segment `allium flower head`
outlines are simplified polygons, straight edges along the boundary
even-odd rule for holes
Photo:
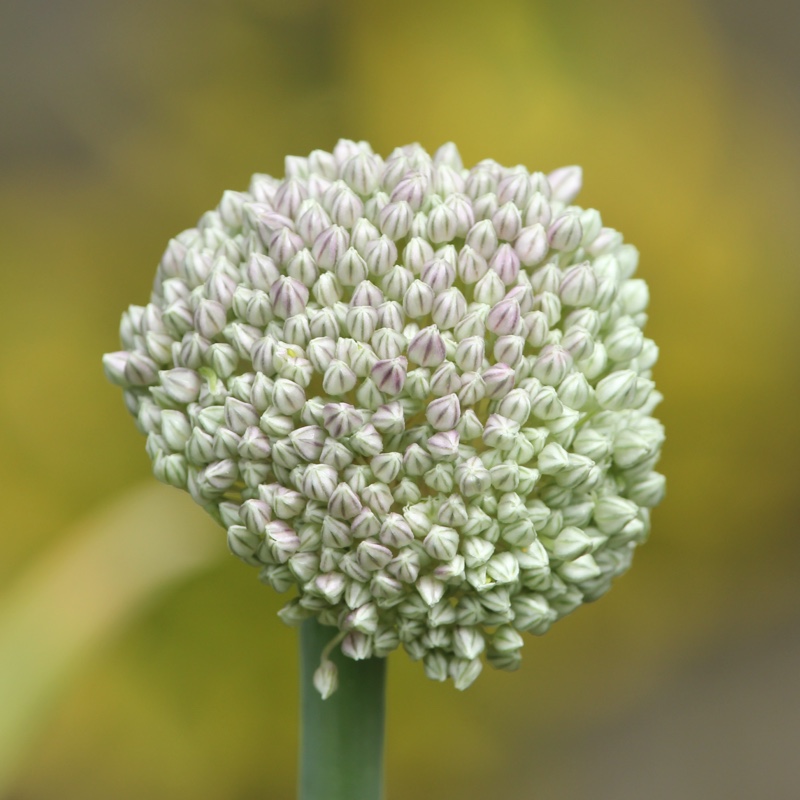
[[[634,278],[639,253],[593,211],[572,204],[581,186],[581,169],[570,166],[545,175],[484,160],[468,171],[452,143],[430,156],[419,144],[396,149],[385,161],[364,142],[340,141],[332,151],[287,159],[285,179],[256,174],[246,192],[225,192],[218,207],[170,242],[160,263],[149,305],[129,307],[121,322],[122,350],[104,357],[105,373],[118,386],[144,435],[156,478],[186,491],[227,529],[229,548],[277,591],[293,593],[280,615],[289,625],[316,616],[350,659],[384,656],[401,645],[437,681],[450,677],[461,690],[477,678],[484,660],[496,668],[515,669],[521,661],[522,633],[544,634],[554,621],[606,592],[650,532],[650,510],[664,495],[664,479],[655,471],[664,432],[651,413],[660,398],[650,378],[658,347],[643,335],[649,294],[644,281]],[[319,690],[328,695],[337,685],[326,661],[317,678]]]

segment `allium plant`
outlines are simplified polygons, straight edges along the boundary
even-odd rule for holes
[[[664,477],[653,471],[664,439],[662,426],[650,415],[660,398],[650,378],[658,347],[643,334],[649,290],[635,274],[639,253],[593,211],[573,204],[581,185],[581,168],[568,167],[546,174],[484,160],[467,171],[452,143],[430,156],[419,144],[397,149],[384,161],[365,142],[340,141],[332,151],[287,158],[285,179],[255,174],[247,192],[225,192],[218,207],[170,242],[159,266],[149,305],[129,307],[120,324],[123,350],[106,356],[103,364],[144,434],[156,478],[185,490],[227,529],[229,548],[275,590],[293,595],[279,614],[288,625],[316,619],[313,684],[324,699],[335,693],[345,660],[381,659],[400,646],[434,679],[466,689],[486,664],[509,671],[519,667],[524,633],[543,634],[560,618],[606,592],[650,532],[650,509],[664,496]]]

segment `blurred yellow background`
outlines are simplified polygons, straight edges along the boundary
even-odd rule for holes
[[[525,644],[523,669],[513,674],[486,672],[465,695],[429,681],[402,653],[391,659],[387,743],[387,798],[673,799],[798,798],[797,747],[800,736],[800,536],[798,532],[798,267],[794,241],[800,209],[798,58],[793,48],[799,15],[790,2],[735,3],[681,0],[672,3],[406,0],[402,5],[354,0],[149,0],[110,4],[98,0],[11,0],[0,8],[0,227],[3,311],[0,317],[0,482],[3,504],[0,565],[0,717],[17,702],[20,716],[7,726],[0,785],[2,800],[293,798],[297,727],[295,634],[277,620],[278,598],[227,552],[224,538],[189,500],[153,484],[143,442],[100,366],[101,353],[116,349],[119,315],[128,304],[145,302],[165,242],[216,204],[224,189],[245,189],[251,172],[283,173],[283,155],[332,148],[339,137],[367,139],[380,154],[414,140],[431,150],[453,139],[470,165],[485,157],[547,171],[572,162],[583,165],[585,189],[578,199],[639,247],[652,299],[648,332],[662,348],[655,380],[667,399],[659,411],[669,433],[661,468],[668,478],[668,500],[654,513],[654,534],[610,595]],[[103,555],[87,570],[79,555],[94,541]],[[154,553],[167,565],[148,578]]]

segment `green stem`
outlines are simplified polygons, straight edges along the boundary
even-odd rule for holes
[[[358,662],[342,656],[337,647],[329,657],[337,665],[339,682],[337,691],[325,701],[313,686],[313,676],[326,647],[336,635],[336,630],[311,619],[303,623],[300,634],[301,650],[301,728],[299,800],[380,800],[382,796],[386,659],[374,658]]]

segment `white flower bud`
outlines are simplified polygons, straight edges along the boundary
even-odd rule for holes
[[[456,236],[458,229],[458,218],[455,211],[443,203],[441,203],[433,208],[428,217],[426,229],[427,235],[431,242],[436,243],[448,242]]]
[[[416,584],[417,591],[427,606],[431,607],[437,604],[443,598],[446,587],[443,582],[430,575],[426,575],[419,578]]]
[[[522,226],[522,220],[519,208],[514,203],[509,201],[499,207],[492,217],[492,223],[497,233],[499,239],[509,242],[514,241],[518,235]]]
[[[469,497],[479,495],[487,491],[491,485],[491,477],[489,472],[478,457],[473,457],[468,459],[456,467],[455,474],[455,479],[462,495]]]
[[[450,288],[437,296],[433,302],[432,311],[432,317],[434,321],[441,329],[446,330],[452,329],[461,320],[465,314],[467,309],[467,303],[462,293],[456,288]]]
[[[388,202],[380,211],[378,217],[378,222],[381,232],[395,241],[404,237],[408,234],[411,228],[414,217],[414,212],[411,205],[407,201],[401,200]]]
[[[364,249],[365,262],[370,271],[376,275],[384,275],[388,274],[396,262],[397,256],[397,248],[394,242],[388,237],[384,235],[374,241],[368,242]]]
[[[519,564],[513,554],[509,552],[501,552],[492,556],[487,563],[487,575],[498,584],[512,584],[517,580],[519,573]]]
[[[310,199],[303,203],[299,214],[297,218],[296,229],[298,233],[303,239],[306,245],[311,246],[319,235],[324,231],[331,226],[331,219],[325,210],[316,200]]]
[[[572,368],[573,360],[571,354],[559,345],[547,345],[541,349],[539,356],[536,359],[533,369],[533,376],[546,385],[556,386],[562,382]]]
[[[641,330],[633,324],[619,326],[605,339],[604,343],[608,356],[612,361],[623,362],[629,361],[639,355],[643,347],[644,337]]]
[[[405,292],[403,296],[403,307],[406,314],[413,319],[418,319],[427,316],[432,310],[435,295],[430,286],[420,280],[414,280]]]
[[[325,371],[323,379],[323,390],[329,395],[335,397],[343,395],[355,387],[357,378],[354,372],[342,361],[334,359]]]
[[[477,283],[474,290],[474,296],[475,302],[492,306],[505,298],[505,286],[497,273],[492,270],[486,273]]]
[[[529,267],[538,265],[546,256],[550,245],[547,233],[542,224],[538,222],[521,229],[514,243],[514,249],[522,265]]]
[[[404,547],[414,540],[414,535],[406,520],[399,514],[393,513],[388,514],[381,525],[379,536],[380,540],[384,545],[397,549]],[[390,570],[396,577],[400,578],[396,571],[392,571],[390,566]]]
[[[567,269],[561,282],[558,291],[561,301],[567,306],[591,306],[594,300],[598,289],[597,277],[588,261]]]
[[[282,414],[291,415],[299,411],[303,406],[306,400],[305,394],[302,388],[292,381],[280,378],[274,383],[273,394],[273,403],[276,409]]]
[[[455,360],[458,367],[465,372],[471,371],[476,372],[482,368],[485,352],[485,342],[482,337],[474,336],[462,340],[457,347],[455,355]]]
[[[341,646],[342,653],[348,657],[356,661],[368,659],[372,656],[372,642],[370,637],[358,631],[351,631],[343,640]]]
[[[178,403],[185,404],[193,402],[198,398],[201,385],[200,375],[192,369],[176,368],[170,370],[158,372],[160,384],[167,396]],[[131,365],[130,359],[127,366]]]
[[[458,257],[456,265],[458,276],[465,284],[470,285],[479,281],[488,272],[488,264],[485,258],[471,247],[465,244],[460,251]]]
[[[350,440],[350,447],[357,454],[369,457],[375,456],[383,451],[383,442],[380,435],[373,425],[368,424],[354,433]]]
[[[521,336],[511,335],[500,335],[496,341],[493,348],[493,354],[496,361],[505,363],[512,367],[518,366],[523,358],[525,347],[525,341]]]
[[[660,503],[663,499],[666,487],[666,482],[664,476],[655,472],[650,472],[644,477],[634,482],[628,489],[627,493],[630,500],[638,505],[646,508],[650,508]]]
[[[552,191],[552,198],[566,204],[571,203],[580,191],[582,186],[582,169],[578,166],[567,166],[555,170],[548,175],[547,179]]]
[[[359,564],[368,572],[372,572],[381,570],[389,564],[393,557],[392,551],[387,547],[371,539],[365,539],[359,544],[356,552]]]
[[[596,387],[596,398],[602,408],[614,411],[618,411],[635,406],[637,389],[637,374],[630,370],[620,370],[612,373],[600,381]]]
[[[438,559],[440,561],[450,561],[457,555],[459,542],[458,533],[451,528],[448,528],[442,525],[434,525],[427,534],[422,543],[426,553],[432,558]]]
[[[562,578],[570,582],[579,583],[597,578],[602,574],[599,567],[591,555],[586,554],[572,561],[565,562],[558,568],[558,572]]]
[[[363,196],[369,195],[378,187],[380,171],[379,160],[370,154],[360,151],[346,160],[341,167],[342,178],[359,194]]]
[[[313,677],[313,685],[324,701],[334,694],[338,687],[338,670],[335,664],[326,658],[315,671]]]
[[[468,232],[466,238],[466,244],[483,257],[487,259],[493,254],[498,244],[498,238],[494,227],[490,219],[485,219],[476,223]]]
[[[450,663],[449,668],[449,672],[454,681],[455,688],[461,691],[465,690],[475,681],[482,671],[482,662],[478,659],[469,660],[454,658]]]
[[[530,197],[525,212],[524,223],[527,227],[537,224],[547,227],[552,219],[552,210],[547,197],[542,193],[537,191]]]
[[[434,255],[434,251],[429,242],[422,238],[418,237],[410,238],[403,251],[402,257],[403,263],[407,269],[416,274],[420,273],[426,263],[433,259]]]
[[[565,213],[555,219],[548,228],[547,233],[549,245],[555,250],[567,252],[573,251],[579,247],[583,234],[582,226],[578,217],[570,213]]]
[[[599,498],[595,503],[594,516],[595,523],[601,532],[608,535],[617,534],[632,520],[637,516],[638,508],[635,503],[618,496],[610,495]]]

